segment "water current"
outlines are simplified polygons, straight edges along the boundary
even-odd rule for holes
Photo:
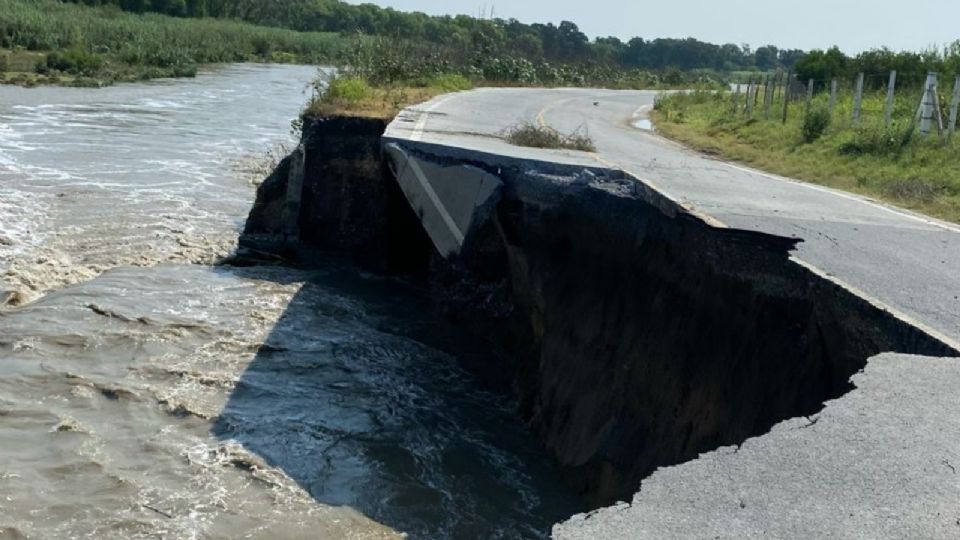
[[[242,65],[208,71],[193,79],[89,89],[0,87],[0,376],[0,538],[167,538],[171,539],[304,538],[536,538],[548,536],[550,524],[581,509],[578,502],[562,487],[550,462],[512,414],[509,399],[483,385],[461,364],[482,365],[486,352],[466,335],[433,316],[416,286],[342,267],[301,270],[276,266],[234,267],[216,264],[231,252],[255,194],[249,159],[292,140],[289,123],[298,114],[315,67]]]

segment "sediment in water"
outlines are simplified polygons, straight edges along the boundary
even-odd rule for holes
[[[471,242],[459,256],[446,261],[437,254],[380,153],[384,121],[336,117],[306,121],[300,152],[285,159],[260,189],[240,245],[250,250],[280,255],[301,264],[329,256],[346,258],[374,271],[415,277],[428,285],[438,308],[476,331],[508,360],[508,369],[499,371],[519,398],[519,414],[556,459],[568,480],[593,507],[631,498],[643,478],[659,467],[679,463],[721,446],[733,445],[765,432],[784,419],[816,413],[824,403],[852,389],[849,380],[873,355],[887,351],[951,357],[956,351],[848,291],[789,260],[796,240],[740,230],[714,228],[620,172],[577,168],[458,152],[422,144],[409,150],[420,159],[443,164],[469,164],[501,178],[504,188],[490,218],[473,232]]]

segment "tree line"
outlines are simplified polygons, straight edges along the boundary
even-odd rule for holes
[[[798,50],[780,50],[773,46],[762,47],[753,52],[749,46],[733,44],[716,45],[690,38],[682,39],[663,38],[648,41],[638,37],[625,42],[617,37],[603,37],[591,40],[572,22],[525,24],[514,19],[480,18],[463,15],[451,16],[431,16],[417,12],[407,13],[370,4],[354,5],[338,0],[68,0],[89,5],[113,5],[129,12],[156,12],[177,16],[231,18],[262,25],[283,27],[301,31],[357,33],[414,40],[462,50],[482,50],[502,56],[506,54],[528,59],[567,63],[603,62],[607,64],[642,69],[703,69],[726,70],[790,68],[803,53]]]
[[[851,79],[861,72],[865,74],[865,87],[872,89],[884,88],[887,84],[890,71],[897,71],[897,84],[903,86],[921,86],[925,80],[928,72],[936,72],[943,76],[960,75],[960,40],[942,49],[930,49],[920,52],[899,51],[895,52],[885,48],[875,49],[863,52],[853,57],[846,55],[836,47],[825,50],[812,50],[796,63],[795,69],[798,80],[804,82],[812,79],[820,86],[833,79]]]
[[[797,49],[781,49],[771,44],[754,49],[745,44],[713,44],[690,38],[683,39],[663,38],[648,40],[638,37],[625,41],[615,37],[601,37],[591,40],[573,22],[525,24],[514,19],[484,18],[465,16],[431,16],[418,12],[403,12],[370,4],[353,5],[340,0],[67,0],[90,5],[112,5],[133,12],[155,12],[184,17],[210,17],[236,19],[256,24],[305,31],[351,33],[405,39],[458,51],[466,51],[498,57],[551,62],[557,64],[596,64],[633,69],[656,70],[676,69],[685,70],[707,69],[725,72],[749,70],[794,70],[800,80],[815,79],[819,81],[848,76],[860,71],[878,75],[867,84],[874,84],[884,72],[897,69],[903,82],[920,84],[929,70],[956,73],[960,63],[960,41],[944,51],[894,53],[885,49],[875,49],[850,58],[837,48],[807,52]]]

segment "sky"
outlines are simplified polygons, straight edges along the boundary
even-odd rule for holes
[[[960,39],[960,0],[794,0],[790,2],[771,0],[508,0],[498,2],[487,0],[348,0],[352,3],[370,2],[404,11],[420,11],[430,14],[465,14],[477,16],[485,9],[499,18],[515,18],[525,23],[573,21],[591,38],[610,35],[626,39],[636,36],[651,39],[658,37],[693,37],[706,42],[748,44],[755,48],[769,43],[784,48],[814,49],[836,45],[849,54],[881,46],[896,50],[919,50],[934,46],[942,46]]]

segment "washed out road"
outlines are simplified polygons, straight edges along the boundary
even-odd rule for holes
[[[960,227],[851,194],[775,176],[704,156],[639,127],[652,107],[656,92],[576,89],[497,89],[450,94],[411,108],[389,127],[388,136],[506,155],[625,170],[715,226],[739,228],[802,239],[794,255],[797,261],[856,291],[958,349],[960,343]],[[505,130],[524,122],[545,125],[563,132],[587,130],[598,151],[590,153],[512,147],[501,139]]]
[[[645,126],[656,92],[577,89],[480,89],[443,96],[406,110],[387,128],[386,139],[411,144],[430,144],[508,157],[623,170],[713,226],[737,228],[801,239],[791,260],[850,290],[960,351],[960,226],[929,218],[855,195],[760,172],[705,156],[659,137]],[[956,360],[885,354],[870,359],[864,371],[854,377],[855,390],[829,403],[816,417],[791,419],[735,448],[721,448],[685,464],[661,469],[645,480],[633,501],[556,525],[553,536],[564,539],[619,538],[960,538],[960,464],[960,424],[955,413],[960,404],[960,365]],[[533,123],[567,132],[586,129],[596,145],[594,153],[514,147],[503,140],[505,130],[522,123]]]

